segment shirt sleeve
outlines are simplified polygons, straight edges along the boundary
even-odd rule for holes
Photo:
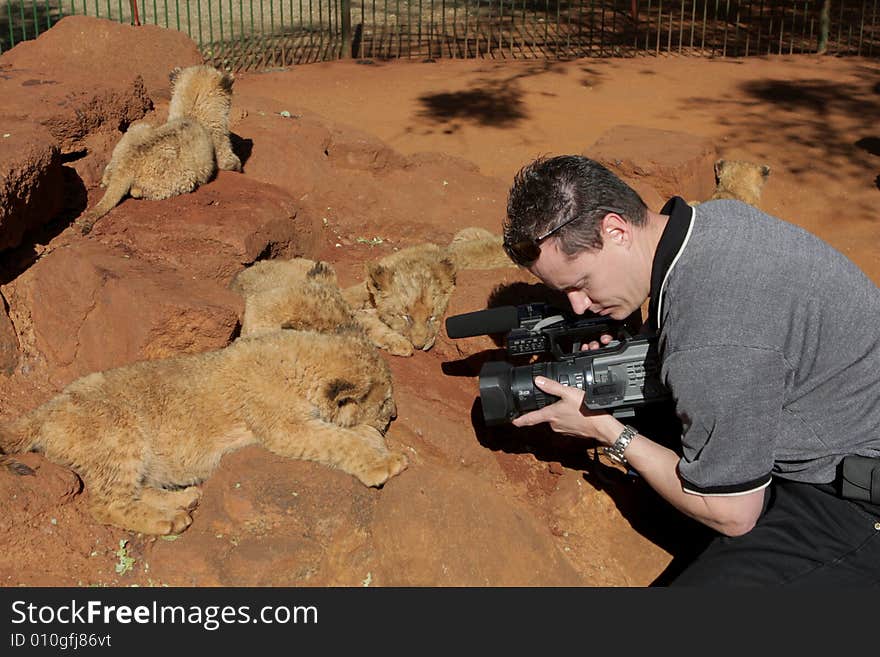
[[[781,421],[785,386],[785,364],[781,355],[770,349],[736,346],[713,346],[676,352],[663,361],[663,374],[676,402],[676,410],[682,423],[682,457],[679,463],[679,474],[685,491],[705,495],[729,495],[747,493],[764,487],[769,484],[774,463],[775,443]]]

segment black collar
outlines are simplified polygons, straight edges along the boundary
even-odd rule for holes
[[[669,219],[659,241],[652,265],[650,296],[648,311],[648,320],[650,328],[656,333],[659,327],[658,306],[662,285],[665,277],[675,258],[680,250],[691,226],[692,209],[682,197],[675,196],[668,201],[659,212],[663,215],[668,215]]]

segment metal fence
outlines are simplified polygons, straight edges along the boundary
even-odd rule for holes
[[[347,57],[382,59],[393,58],[562,58],[672,53],[681,55],[743,57],[751,55],[809,53],[819,49],[821,0],[262,0],[0,0],[0,53],[21,41],[37,37],[65,15],[78,14],[108,18],[130,24],[155,24],[187,33],[198,45],[208,62],[234,70],[261,69]],[[880,56],[880,0],[831,0],[827,20],[827,54]]]

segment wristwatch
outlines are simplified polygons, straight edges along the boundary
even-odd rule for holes
[[[624,429],[616,440],[612,445],[604,447],[604,452],[606,456],[618,464],[627,465],[627,461],[624,455],[626,449],[632,440],[638,433],[631,425],[624,425]]]

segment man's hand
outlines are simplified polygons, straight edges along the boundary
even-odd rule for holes
[[[577,388],[563,385],[554,380],[539,376],[534,379],[535,385],[543,392],[560,398],[558,401],[541,409],[527,413],[513,420],[512,424],[518,427],[531,426],[545,422],[549,423],[554,432],[570,435],[597,439],[604,444],[612,444],[622,429],[621,423],[606,412],[596,412],[588,411],[586,415],[581,408],[585,392]]]
[[[589,350],[594,350],[598,349],[602,346],[606,346],[615,338],[610,334],[602,334],[598,340],[594,340],[584,344],[580,347],[582,351]]]

